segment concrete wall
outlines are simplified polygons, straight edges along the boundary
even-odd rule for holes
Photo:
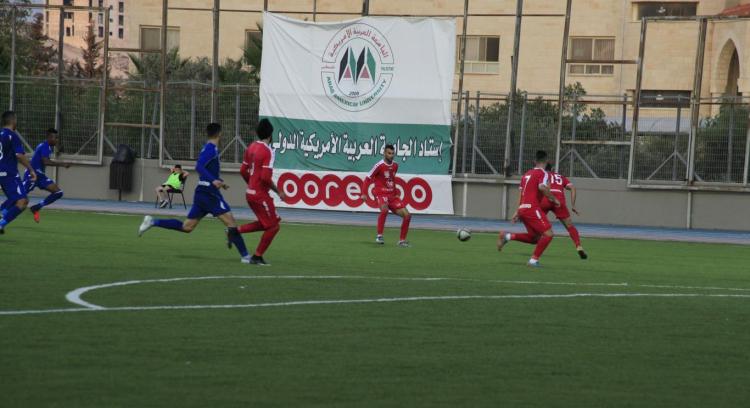
[[[681,191],[628,189],[625,180],[572,179],[579,193],[577,206],[582,215],[575,220],[582,223],[684,228],[688,226],[688,208],[692,211],[690,221],[694,228],[750,231],[750,219],[747,215],[747,210],[750,206],[750,193],[739,193],[696,191],[690,193]],[[455,214],[471,217],[504,219],[512,215],[518,199],[517,180],[487,179],[468,179],[456,178],[453,187]],[[54,177],[63,188],[67,198],[117,200],[117,190],[109,190],[109,159],[105,159],[105,166],[75,166],[68,169],[58,169]],[[138,160],[134,167],[134,190],[123,195],[123,200],[152,202],[155,198],[154,188],[166,180],[169,171],[158,167],[157,160]],[[238,173],[224,172],[224,178],[232,188],[224,193],[231,206],[244,206],[244,184]],[[188,181],[186,199],[191,202],[196,180],[194,173]],[[693,200],[690,207],[688,199]]]

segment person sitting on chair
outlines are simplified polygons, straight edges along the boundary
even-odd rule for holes
[[[189,174],[188,172],[182,170],[182,165],[177,164],[171,169],[171,173],[167,180],[160,186],[155,189],[159,200],[159,208],[165,208],[169,203],[168,192],[176,190],[181,190],[184,183]]]

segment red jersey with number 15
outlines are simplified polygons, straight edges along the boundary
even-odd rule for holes
[[[525,173],[521,180],[520,186],[521,202],[521,206],[525,208],[539,208],[543,197],[541,190],[539,188],[540,185],[549,185],[549,175],[544,169],[538,168],[534,168]]]
[[[245,151],[240,172],[243,178],[247,183],[247,188],[246,193],[251,196],[269,196],[269,192],[272,184],[272,173],[274,158],[274,152],[272,147],[265,143],[258,141],[251,144]]]
[[[393,195],[397,193],[395,181],[396,179],[396,174],[398,170],[398,165],[394,160],[389,164],[384,161],[386,160],[382,160],[374,165],[367,178],[371,180],[375,185],[372,193],[377,196]]]
[[[572,184],[566,177],[558,173],[553,172],[549,172],[549,184],[551,193],[560,201],[561,205],[565,205],[565,190],[568,186]]]

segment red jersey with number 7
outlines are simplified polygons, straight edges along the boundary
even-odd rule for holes
[[[272,147],[265,143],[258,141],[251,144],[245,151],[240,172],[243,178],[247,183],[247,188],[246,193],[250,196],[255,196],[268,197],[272,184],[272,173],[274,158],[274,152]]]
[[[521,180],[520,186],[521,202],[521,207],[526,208],[539,208],[543,197],[543,194],[539,188],[542,185],[549,185],[549,175],[543,168],[534,168],[525,173]]]
[[[372,193],[376,196],[389,196],[397,194],[395,179],[396,181],[396,174],[398,170],[398,165],[394,160],[389,164],[384,161],[386,160],[382,160],[375,164],[366,179],[367,180],[371,180],[375,185]]]

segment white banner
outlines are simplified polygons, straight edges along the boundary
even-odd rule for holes
[[[287,196],[287,202],[275,201],[278,207],[349,211],[379,211],[372,193],[372,183],[365,183],[366,173],[319,172],[283,170],[275,169],[274,180],[278,186]],[[451,175],[424,175],[418,176],[404,175],[396,177],[396,185],[400,196],[411,213],[438,214],[453,214],[452,188]],[[364,191],[368,192],[363,200]]]

